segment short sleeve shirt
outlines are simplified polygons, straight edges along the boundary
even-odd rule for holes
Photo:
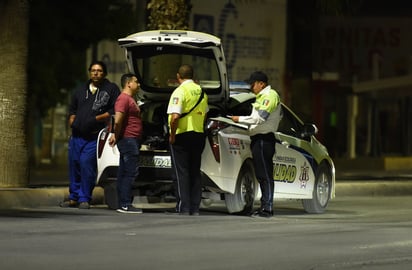
[[[175,90],[172,94],[169,101],[167,112],[169,115],[169,123],[170,121],[170,114],[175,113],[181,114],[186,113],[196,104],[200,96],[202,91],[200,86],[191,80],[186,80],[177,88]],[[200,132],[204,132],[203,126],[205,117],[208,110],[208,98],[206,94],[204,94],[204,97],[194,110],[185,116],[179,119],[178,126],[176,132],[178,134],[190,131]]]
[[[117,99],[115,105],[115,112],[121,112],[125,114],[125,122],[123,126],[124,130],[122,132],[122,137],[131,138],[129,137],[141,138],[143,129],[142,127],[142,123],[140,109],[133,97],[125,93],[121,93]]]

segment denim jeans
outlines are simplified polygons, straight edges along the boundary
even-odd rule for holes
[[[120,153],[120,157],[117,178],[117,187],[118,199],[119,207],[124,207],[130,205],[132,201],[132,186],[139,172],[139,167],[138,163],[140,144],[139,140],[136,138],[122,138],[116,143]]]

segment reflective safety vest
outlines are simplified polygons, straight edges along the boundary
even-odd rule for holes
[[[201,94],[201,87],[195,83],[191,80],[187,80],[174,90],[170,99],[167,112],[169,115],[169,122],[170,124],[171,114],[174,113],[178,113],[180,114],[189,112],[197,102]],[[180,134],[186,132],[193,131],[201,133],[205,132],[204,131],[204,122],[206,115],[208,111],[208,98],[206,94],[204,94],[203,98],[197,106],[189,113],[186,116],[179,118],[176,134]]]

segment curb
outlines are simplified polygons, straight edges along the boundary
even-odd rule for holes
[[[0,209],[27,208],[34,208],[48,206],[59,206],[59,203],[66,199],[68,195],[68,187],[44,187],[40,188],[4,188],[0,189]],[[93,192],[93,199],[91,204],[102,204],[104,201],[104,193],[102,188],[96,187]]]
[[[40,188],[0,188],[0,209],[32,208],[58,206],[60,202],[66,199],[68,195],[68,187],[42,187]],[[336,182],[335,197],[338,198],[344,196],[402,196],[412,196],[412,180],[397,180],[357,181],[339,180]],[[91,204],[104,204],[104,190],[100,187],[96,187],[93,192],[93,199]]]
[[[343,196],[399,196],[412,195],[412,180],[402,180],[398,181],[394,180],[380,180],[378,181],[340,181],[336,183],[336,187],[335,191],[336,197]]]

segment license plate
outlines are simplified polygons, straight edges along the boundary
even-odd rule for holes
[[[171,168],[171,161],[170,156],[140,156],[139,162],[140,162],[139,166],[144,167],[163,168]]]

